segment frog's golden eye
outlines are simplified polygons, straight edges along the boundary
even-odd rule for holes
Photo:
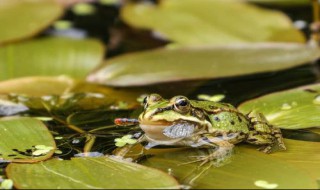
[[[145,109],[150,105],[154,104],[160,101],[161,99],[162,101],[162,97],[160,95],[156,94],[151,94],[147,96],[146,96],[143,101],[144,109]]]
[[[190,107],[190,103],[188,99],[186,97],[182,96],[179,96],[175,98],[174,106],[176,111],[178,111],[182,113],[184,113],[188,111],[189,111]]]

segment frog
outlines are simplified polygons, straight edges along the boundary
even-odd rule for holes
[[[196,148],[204,148],[211,151],[207,156],[203,156],[197,160],[205,163],[214,160],[222,159],[231,153],[235,145],[241,142],[245,142],[251,144],[259,146],[258,150],[267,153],[271,153],[275,149],[282,150],[286,149],[280,129],[270,124],[263,114],[253,111],[246,114],[243,114],[232,105],[227,103],[216,102],[203,100],[190,100],[186,97],[181,95],[175,96],[170,99],[164,99],[158,94],[150,94],[144,98],[143,103],[144,109],[138,118],[137,122],[144,133],[139,142],[147,141],[146,149],[159,145],[172,146],[180,146]]]

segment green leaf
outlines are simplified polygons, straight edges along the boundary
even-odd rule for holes
[[[274,93],[273,93],[254,99],[248,101],[241,104],[238,108],[241,112],[246,113],[254,110],[263,113],[266,117],[270,123],[278,127],[288,129],[296,129],[307,128],[311,127],[320,126],[320,116],[319,118],[320,110],[320,101],[318,97],[320,93],[320,84],[314,84]]]
[[[45,125],[40,121],[35,119],[29,118],[11,118],[13,119],[0,120],[0,139],[1,137],[0,146],[0,160],[16,162],[35,162],[43,160],[50,158],[53,154],[56,146],[53,138],[51,134]],[[36,150],[35,145],[44,145],[48,147],[53,147],[53,149],[46,152],[35,157],[32,153]]]
[[[270,41],[277,42],[304,42],[305,40],[301,32],[294,28],[288,17],[281,13],[273,10],[268,10],[244,3],[238,0],[200,0],[196,1],[192,0],[184,0],[182,4],[180,0],[162,0],[159,5],[143,3],[137,4],[128,4],[122,9],[121,14],[122,18],[129,24],[135,27],[154,30],[170,40],[181,45],[208,44],[218,44],[222,45],[227,43],[256,42]]]
[[[47,27],[55,20],[63,14],[63,7],[58,4],[53,0],[0,0],[0,45],[6,42],[15,41],[26,38],[31,37],[35,35]]]
[[[0,48],[0,80],[26,76],[52,76],[65,74],[70,76],[79,78],[83,77],[94,67],[100,63],[104,55],[104,48],[98,41],[91,39],[79,40],[64,38],[58,38],[49,37],[45,38],[42,38],[35,40],[11,44],[1,47]]]
[[[170,172],[183,184],[189,185],[193,188],[206,189],[204,188],[217,189],[256,189],[262,186],[258,186],[260,181],[268,182],[264,184],[276,186],[277,184],[277,188],[282,189],[317,188],[316,180],[320,177],[319,172],[320,166],[319,155],[314,153],[320,151],[320,143],[306,142],[285,139],[285,143],[287,146],[288,150],[269,154],[265,154],[256,150],[254,146],[250,145],[236,145],[235,153],[232,157],[230,162],[220,167],[210,167],[206,165],[199,167],[200,163],[184,164],[197,158],[193,156],[201,156],[199,149],[191,149],[173,152],[159,153],[145,161],[143,164],[152,167],[158,168]]]
[[[319,57],[319,49],[305,45],[295,44],[266,43],[250,44],[223,46],[212,46],[190,47],[171,49],[160,49],[149,51],[134,53],[109,59],[86,79],[90,81],[113,86],[127,86],[144,85],[163,82],[200,79],[209,79],[257,73],[281,70],[308,63]]]
[[[6,170],[9,178],[13,180],[16,188],[31,189],[37,188],[46,189],[54,189],[58,187],[64,189],[98,189],[123,189],[128,188],[132,189],[169,188],[171,189],[180,187],[174,178],[165,173],[155,169],[128,162],[105,157],[100,157],[92,158],[86,157],[84,158],[74,158],[70,160],[51,160],[34,164],[10,164]]]

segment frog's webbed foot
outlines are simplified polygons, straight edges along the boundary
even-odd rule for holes
[[[262,146],[257,149],[258,150],[262,152],[267,154],[271,153],[274,145],[268,145],[266,146]]]

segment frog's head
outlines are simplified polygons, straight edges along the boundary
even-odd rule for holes
[[[193,108],[189,99],[183,96],[175,96],[169,100],[163,99],[160,95],[156,94],[151,94],[145,98],[143,102],[144,106],[144,111],[140,114],[139,119],[140,127],[145,133],[147,137],[157,140],[166,140],[173,139],[164,134],[164,129],[174,125],[179,126],[179,130],[183,130],[187,133],[191,131],[185,131],[188,130],[197,131],[200,129],[206,128],[211,125],[205,118],[204,114],[201,110]]]

